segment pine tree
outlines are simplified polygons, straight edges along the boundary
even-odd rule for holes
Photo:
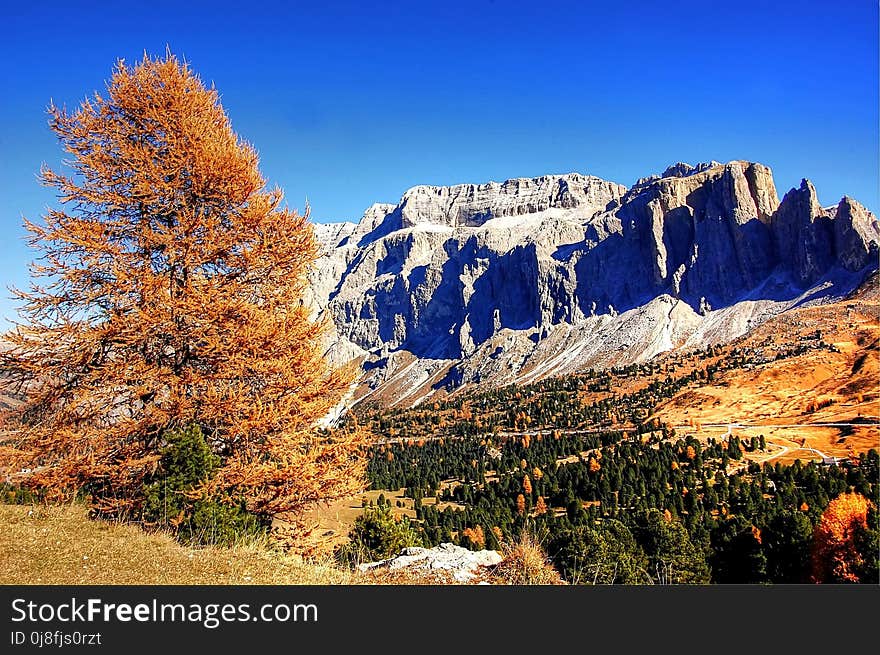
[[[115,512],[136,507],[145,478],[156,467],[167,431],[197,424],[222,462],[203,492],[245,496],[249,510],[265,515],[298,510],[313,501],[346,496],[362,487],[361,431],[321,432],[316,426],[348,389],[351,374],[327,369],[319,344],[324,325],[313,321],[302,300],[308,268],[317,255],[317,244],[306,216],[282,207],[282,191],[266,189],[255,150],[236,135],[214,89],[206,89],[192,70],[169,53],[163,60],[146,57],[132,68],[120,61],[103,96],[97,94],[72,113],[52,105],[49,123],[71,161],[67,175],[43,168],[43,183],[56,190],[62,208],[49,211],[43,224],[27,222],[30,245],[38,252],[30,290],[15,292],[23,304],[21,323],[4,337],[12,346],[2,354],[2,366],[27,396],[17,448],[3,455],[13,466],[33,468],[28,484],[44,489],[48,498],[64,498],[85,487],[98,511]]]

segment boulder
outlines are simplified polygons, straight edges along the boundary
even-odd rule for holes
[[[384,568],[395,571],[405,570],[417,574],[428,574],[440,571],[448,573],[455,581],[464,583],[473,580],[484,568],[498,565],[502,560],[502,556],[496,551],[490,550],[472,551],[447,542],[433,548],[413,547],[406,548],[397,556],[381,561],[362,564],[357,568],[363,572]]]

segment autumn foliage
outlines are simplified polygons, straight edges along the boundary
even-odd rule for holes
[[[486,543],[485,535],[481,525],[477,525],[473,528],[465,528],[462,532],[462,536],[468,539],[475,546],[479,548],[484,548]]]
[[[26,222],[30,244],[37,252],[31,289],[16,292],[22,302],[21,321],[5,338],[11,346],[2,356],[2,367],[26,397],[17,444],[3,452],[4,466],[33,469],[25,482],[57,500],[85,488],[98,511],[137,510],[140,490],[156,469],[164,433],[197,424],[222,462],[201,492],[245,499],[249,510],[266,515],[300,510],[313,501],[333,499],[358,491],[363,485],[363,433],[320,430],[316,424],[339,402],[351,383],[350,373],[327,368],[320,347],[323,325],[312,320],[302,301],[308,269],[318,252],[308,217],[283,207],[281,190],[268,188],[259,171],[257,151],[236,135],[214,89],[205,87],[191,69],[170,54],[162,59],[147,58],[132,68],[120,61],[103,96],[96,94],[73,112],[50,106],[50,124],[70,161],[67,175],[44,168],[42,181],[57,192],[61,207],[48,212],[43,223]]]
[[[812,558],[812,577],[814,582],[848,583],[861,583],[859,573],[865,564],[865,556],[859,547],[859,540],[868,527],[868,514],[871,503],[859,493],[845,493],[832,500],[823,513],[820,522],[815,529]],[[878,580],[869,580],[875,584]]]

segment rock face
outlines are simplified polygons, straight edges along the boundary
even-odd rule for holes
[[[359,357],[366,375],[356,398],[385,393],[396,402],[415,403],[436,392],[475,382],[503,383],[535,379],[593,365],[631,363],[681,345],[694,347],[732,338],[796,303],[844,295],[877,268],[880,233],[875,216],[846,196],[835,208],[821,208],[813,185],[806,181],[779,201],[770,168],[757,163],[737,161],[728,163],[674,164],[662,174],[640,179],[631,189],[595,177],[573,174],[448,187],[414,186],[397,205],[372,205],[358,224],[347,223],[317,228],[325,249],[310,277],[314,312],[330,316],[334,325],[327,355],[339,362]]]
[[[878,241],[880,241],[880,226],[875,216],[855,201],[848,197],[843,197],[832,216],[833,220],[834,251],[839,263],[848,270],[854,271],[877,266],[878,252]]]
[[[832,220],[819,204],[814,186],[808,180],[803,180],[800,188],[789,191],[785,196],[773,220],[775,242],[779,258],[788,264],[789,269],[795,279],[803,284],[814,281],[828,269],[835,258]]]
[[[611,200],[619,199],[627,189],[623,186],[591,176],[573,174],[567,175],[512,179],[501,183],[491,182],[479,185],[465,184],[448,187],[416,186],[406,192],[398,206],[401,226],[405,228],[422,224],[443,225],[451,227],[477,227],[493,219],[539,213],[552,208],[563,209],[577,209],[588,215],[605,208]]]
[[[478,574],[481,568],[494,566],[502,562],[502,557],[498,552],[491,550],[471,551],[448,542],[432,548],[412,547],[406,548],[398,555],[387,560],[362,564],[358,567],[362,572],[380,568],[387,568],[391,570],[404,570],[428,573],[441,571],[450,573],[456,582],[468,582]]]

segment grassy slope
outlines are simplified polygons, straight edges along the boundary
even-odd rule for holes
[[[325,563],[304,562],[293,556],[271,551],[255,544],[232,548],[191,549],[181,545],[165,534],[148,534],[136,526],[88,520],[84,506],[36,507],[21,505],[0,505],[0,584],[175,584],[190,585],[213,584],[352,584],[357,582],[354,575]]]
[[[660,419],[673,425],[680,425],[690,420],[706,423],[745,422],[763,426],[753,429],[735,430],[736,434],[747,437],[765,434],[770,442],[788,449],[780,461],[789,462],[796,458],[809,459],[813,454],[798,448],[802,442],[834,456],[846,456],[851,450],[858,452],[880,447],[880,438],[876,425],[848,428],[803,427],[791,428],[767,428],[773,424],[810,424],[824,422],[845,423],[864,420],[875,422],[880,413],[880,357],[877,352],[880,341],[880,293],[873,281],[852,298],[832,305],[796,309],[772,319],[739,341],[743,347],[769,342],[786,345],[796,344],[798,339],[820,329],[824,340],[835,345],[840,352],[814,351],[789,359],[767,363],[750,370],[732,370],[720,374],[712,384],[691,385],[660,405],[656,414]],[[723,427],[702,430],[697,436],[719,437],[726,431]],[[811,401],[834,401],[828,406],[812,412],[806,409]]]
[[[89,520],[84,505],[48,506],[0,505],[0,585],[18,584],[205,585],[211,584],[348,585],[360,584],[401,585],[461,584],[444,571],[394,570],[383,568],[361,573],[338,568],[330,559],[304,561],[298,557],[271,550],[259,543],[230,548],[186,548],[165,534],[144,532],[137,526]],[[561,584],[560,576],[547,564],[545,555],[535,543],[526,542],[506,547],[504,566],[497,571],[485,571],[470,583],[485,581],[494,584]]]

